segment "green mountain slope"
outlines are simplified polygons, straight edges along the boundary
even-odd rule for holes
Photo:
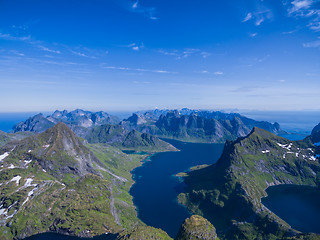
[[[180,202],[186,205],[192,212],[202,215],[212,222],[217,229],[218,233],[227,239],[250,239],[261,238],[274,239],[285,236],[289,233],[295,233],[295,231],[286,223],[275,215],[262,205],[261,198],[266,196],[265,189],[269,186],[283,184],[295,184],[315,186],[319,186],[320,168],[319,160],[314,157],[314,145],[306,141],[301,141],[293,142],[275,135],[259,128],[255,128],[247,137],[241,138],[233,142],[227,142],[222,155],[216,164],[189,173],[189,176],[184,179],[188,186],[185,194],[180,194],[179,198]]]
[[[139,165],[144,156],[135,154],[131,155],[124,154],[118,149],[107,145],[97,144],[92,144],[87,147],[64,123],[60,123],[40,134],[29,137],[19,142],[11,142],[0,149],[0,239],[20,239],[38,233],[51,231],[80,236],[92,236],[102,234],[107,232],[116,233],[142,223],[138,220],[136,211],[128,191],[133,182],[129,171]]]
[[[147,133],[142,133],[135,130],[130,131],[126,129],[119,125],[104,125],[95,127],[87,133],[84,137],[90,143],[107,143],[118,148],[126,150],[131,150],[151,152],[168,151],[172,151],[176,150],[172,145],[166,142],[161,140],[158,138]]]

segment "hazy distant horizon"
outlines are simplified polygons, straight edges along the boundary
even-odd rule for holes
[[[247,110],[239,110],[235,111],[236,109],[219,110],[213,109],[200,109],[202,110],[215,111],[219,111],[229,113],[239,113],[244,116],[260,121],[268,121],[272,123],[278,122],[284,130],[291,132],[303,133],[304,134],[309,134],[313,128],[320,122],[320,111],[312,110],[290,111],[279,111]],[[7,132],[17,123],[35,115],[41,113],[45,116],[51,115],[55,110],[53,111],[43,111],[21,112],[5,112],[7,113],[0,112],[0,130]],[[81,108],[82,110],[95,112],[98,111],[104,111],[112,115],[118,116],[121,120],[130,117],[134,112],[141,111],[153,110],[155,109],[150,109],[127,111],[111,111],[100,109],[96,110]],[[72,111],[76,109],[67,109],[65,110]],[[65,109],[55,109],[61,111]],[[169,110],[179,109],[178,108],[174,108]]]

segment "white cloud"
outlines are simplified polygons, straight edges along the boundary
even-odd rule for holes
[[[136,68],[120,67],[111,66],[107,66],[103,68],[106,68],[104,69],[118,70],[127,71],[144,72],[156,73],[167,74],[177,74],[177,72],[172,72],[165,70],[158,70],[150,69]]]
[[[249,33],[249,36],[253,38],[257,36],[259,34],[256,32],[254,33]]]
[[[254,9],[248,13],[247,14],[245,18],[241,21],[244,23],[252,20],[252,21],[256,26],[260,26],[261,24],[267,20],[272,21],[274,17],[273,11],[264,4],[262,0],[260,1],[255,1],[256,4],[255,5]]]
[[[48,52],[57,54],[61,54],[62,53],[58,50],[53,50],[46,47],[39,45],[41,46],[37,46],[42,50]]]
[[[22,53],[14,50],[11,50],[10,52],[16,55],[22,57],[26,55]]]
[[[139,51],[140,49],[144,48],[144,44],[142,43],[140,44],[132,43],[123,47],[127,47],[130,48],[135,51]]]
[[[185,58],[187,58],[191,56],[200,56],[205,59],[206,58],[212,55],[211,53],[194,48],[186,48],[182,50],[172,50],[170,51],[162,49],[156,51],[164,55],[169,56],[173,56],[178,60]]]
[[[138,1],[136,1],[132,6],[133,9],[136,9],[138,6]]]
[[[27,36],[17,37],[10,34],[8,34],[0,33],[0,38],[7,40],[16,41],[27,41],[31,39],[31,36],[29,35]]]
[[[285,82],[287,80],[282,79],[278,81],[282,82],[281,83]]]
[[[201,52],[202,57],[205,58],[209,57],[211,54],[212,53],[205,52]]]
[[[220,71],[218,71],[213,73],[216,75],[223,75],[224,73]]]
[[[89,56],[81,52],[79,52],[71,50],[71,53],[77,56],[85,57],[89,57]]]
[[[288,11],[289,11],[289,14],[291,14],[302,9],[308,9],[313,3],[313,1],[311,0],[295,0],[290,3],[293,5]]]
[[[156,20],[159,19],[155,16],[156,10],[156,9],[152,7],[144,7],[143,5],[139,4],[139,0],[136,0],[136,1],[132,3],[132,1],[123,1],[124,3],[124,5],[120,3],[124,8],[132,12],[134,12],[138,14],[142,15],[152,20]],[[116,0],[114,1],[118,1],[120,0]]]
[[[292,17],[309,19],[308,23],[305,25],[311,30],[316,31],[320,31],[320,10],[318,6],[320,4],[320,0],[294,0],[288,5],[287,7],[288,15]]]
[[[256,26],[260,26],[261,24],[264,20],[265,19],[261,16],[256,20],[255,24]]]
[[[315,48],[320,47],[320,40],[316,40],[316,41],[309,42],[307,43],[303,43],[303,47],[308,48]]]
[[[252,19],[253,16],[251,12],[249,12],[242,22],[246,22]]]

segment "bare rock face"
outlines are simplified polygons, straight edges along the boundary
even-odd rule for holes
[[[58,178],[62,178],[67,174],[71,174],[79,176],[83,176],[89,173],[100,175],[94,168],[93,165],[101,165],[100,161],[97,158],[87,147],[85,147],[78,137],[74,133],[66,124],[60,122],[51,128],[48,129],[44,132],[25,139],[18,144],[12,152],[18,156],[22,155],[27,159],[33,159],[37,161],[43,169]]]
[[[39,133],[42,132],[51,127],[54,126],[54,123],[45,118],[41,113],[31,117],[24,122],[21,122],[16,125],[13,129],[14,132],[22,132],[27,131]]]
[[[180,229],[176,238],[176,240],[201,240],[199,239],[206,240],[216,240],[217,238],[216,230],[214,226],[206,219],[202,217],[197,215],[194,215],[189,218],[185,220],[185,222],[181,225]]]

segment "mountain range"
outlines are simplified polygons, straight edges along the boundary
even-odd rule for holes
[[[279,124],[277,123],[272,124],[265,121],[257,121],[245,117],[239,114],[229,114],[218,112],[200,111],[184,109],[181,111],[166,111],[165,114],[161,114],[157,120],[154,119],[157,114],[153,114],[149,111],[141,115],[135,114],[119,123],[126,129],[135,129],[141,132],[146,132],[159,137],[168,138],[173,138],[178,140],[196,142],[204,142],[219,143],[224,142],[227,140],[234,140],[238,137],[246,136],[251,131],[253,127],[259,127],[276,134],[284,133]]]
[[[67,124],[71,126],[75,126],[87,128],[100,125],[107,124],[117,124],[120,120],[115,116],[110,115],[107,113],[102,111],[98,112],[94,112],[86,111],[80,109],[76,109],[76,110],[68,112],[67,110],[61,111],[57,110],[51,115],[44,117],[41,113],[34,116],[30,118],[23,122],[18,123],[13,129],[13,133],[14,132],[28,131],[40,133],[53,126],[58,122],[62,122]]]
[[[41,114],[36,115],[18,124],[13,128],[13,132],[20,132],[27,131],[39,133],[44,131],[59,122],[65,122],[77,135],[86,139],[90,142],[93,138],[96,139],[95,134],[103,135],[101,131],[106,130],[109,132],[113,132],[115,139],[110,139],[112,134],[108,136],[107,142],[116,142],[125,139],[126,135],[134,129],[143,134],[150,134],[158,137],[171,138],[184,141],[197,142],[222,143],[228,140],[234,140],[238,137],[243,137],[250,133],[253,127],[258,127],[276,134],[285,133],[281,129],[278,123],[271,123],[264,121],[256,121],[236,113],[224,113],[216,111],[209,111],[193,110],[184,108],[180,110],[157,110],[135,113],[130,117],[121,121],[115,117],[103,112],[91,112],[78,109],[70,112],[66,111],[55,111],[52,115],[45,117]]]

